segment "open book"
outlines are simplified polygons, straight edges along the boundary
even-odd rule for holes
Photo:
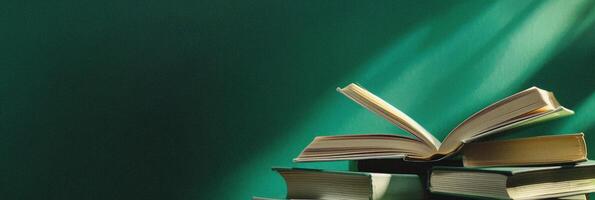
[[[392,134],[371,134],[359,135],[325,136],[316,137],[294,161],[298,162],[311,161],[350,160],[392,158],[403,158],[407,160],[437,160],[452,155],[462,148],[464,143],[468,143],[482,137],[523,125],[574,114],[572,110],[567,109],[560,105],[552,93],[536,87],[532,87],[512,95],[494,103],[472,115],[462,122],[448,134],[442,143],[418,123],[404,113],[362,87],[353,83],[343,88],[337,88],[338,91],[369,110],[381,116],[416,137],[408,137]]]

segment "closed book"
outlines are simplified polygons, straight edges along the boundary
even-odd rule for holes
[[[429,196],[425,199],[432,200],[473,200],[469,198],[452,197],[448,196],[432,195],[433,196]],[[576,195],[564,197],[556,198],[552,198],[552,200],[588,200],[588,194],[583,194],[579,195]],[[329,200],[328,198],[324,199],[294,199],[278,198],[274,198],[258,197],[254,196],[251,200]],[[403,197],[399,199],[408,199],[407,197]],[[341,200],[339,199],[338,199],[336,200]]]
[[[276,171],[284,178],[287,186],[287,199],[320,199],[369,200],[420,199],[425,199],[426,194],[423,183],[418,175],[410,174],[396,174],[376,173],[337,171],[297,168],[272,168]]]
[[[518,166],[541,165],[545,165],[569,163],[573,163],[587,160],[587,150],[583,133],[574,134],[547,136],[541,136],[509,140],[493,141],[470,143],[463,148],[462,157],[464,166],[472,167],[485,166]]]
[[[470,197],[490,198],[501,199],[533,199],[556,198],[595,192],[595,161],[588,161],[569,165],[530,167],[434,167],[431,173],[429,183],[429,188],[432,193]]]

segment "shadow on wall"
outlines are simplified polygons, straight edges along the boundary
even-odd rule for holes
[[[588,133],[594,131],[593,126],[588,123],[579,123],[579,121],[584,121],[595,117],[589,109],[592,109],[593,101],[595,90],[595,80],[591,77],[595,72],[595,68],[591,67],[593,62],[593,53],[591,49],[595,46],[595,36],[592,34],[595,30],[593,23],[595,16],[595,2],[591,2],[580,14],[579,20],[575,21],[573,25],[574,29],[567,32],[565,37],[566,43],[558,50],[556,55],[548,60],[538,72],[523,84],[524,87],[538,86],[554,92],[561,104],[576,111],[575,115],[565,118],[534,126],[522,128],[522,132],[514,135],[525,136],[541,132],[547,133],[582,132]]]
[[[387,2],[383,6],[353,2],[288,2],[284,1],[231,3],[223,1],[147,2],[120,1],[116,3],[60,2],[49,4],[16,4],[3,6],[3,17],[9,24],[0,40],[8,47],[1,51],[2,89],[12,93],[2,97],[2,143],[0,152],[3,156],[1,195],[8,199],[243,199],[257,190],[239,191],[246,185],[254,186],[259,183],[229,177],[242,186],[234,188],[225,178],[267,149],[268,142],[278,140],[297,122],[309,115],[308,108],[375,52],[386,46],[386,42],[402,35],[418,23],[446,10],[458,1],[446,1],[435,4],[408,2]],[[269,163],[259,169],[271,176]],[[274,189],[281,192],[282,185]]]
[[[595,115],[593,111],[595,108],[595,79],[592,78],[595,73],[595,68],[593,68],[593,56],[595,55],[592,50],[595,45],[595,35],[591,34],[595,31],[592,21],[595,16],[595,6],[591,4],[589,12],[584,14],[583,21],[577,21],[576,24],[582,24],[583,31],[579,33],[568,32],[568,36],[573,37],[565,48],[561,49],[557,55],[548,61],[540,71],[529,80],[524,83],[525,87],[538,86],[548,90],[554,91],[561,104],[575,111],[575,115],[561,119],[523,128],[511,135],[503,138],[518,137],[524,137],[539,134],[553,134],[585,132],[589,149],[595,148]],[[589,157],[594,160],[592,153]]]
[[[6,93],[0,99],[0,155],[2,162],[0,169],[0,194],[7,199],[244,199],[252,195],[280,197],[285,194],[282,179],[268,169],[273,165],[332,167],[346,167],[346,163],[293,164],[290,160],[316,135],[380,131],[403,134],[393,126],[334,92],[334,88],[350,82],[359,82],[409,114],[440,137],[464,117],[498,97],[526,86],[537,85],[557,92],[561,102],[577,110],[577,116],[557,122],[562,130],[565,123],[589,126],[592,118],[593,96],[592,64],[593,34],[578,34],[595,31],[591,25],[593,5],[582,1],[451,1],[429,3],[388,1],[383,4],[338,1],[328,2],[279,1],[230,3],[224,1],[148,2],[122,1],[108,4],[100,2],[58,2],[50,4],[15,4],[0,7],[7,26],[0,41],[7,48],[0,49],[0,89]],[[562,37],[562,33],[576,26],[575,37]],[[561,40],[574,41],[558,52]],[[433,99],[453,106],[434,105]],[[587,121],[568,121],[578,117]],[[531,35],[546,30],[536,38]],[[593,125],[584,129],[591,132]]]
[[[468,4],[456,5],[446,12],[416,26],[408,33],[400,37],[396,42],[353,73],[347,80],[359,82],[407,113],[439,137],[444,137],[451,128],[471,114],[501,98],[526,88],[525,83],[540,75],[547,68],[549,61],[559,56],[560,51],[567,47],[569,41],[580,40],[574,37],[586,30],[580,27],[590,27],[592,22],[585,22],[585,15],[590,15],[593,6],[591,1],[558,2],[554,1],[525,1],[521,3],[513,1],[499,1],[477,9],[478,13],[473,14]],[[288,136],[277,145],[271,145],[268,153],[263,153],[263,158],[244,168],[242,179],[257,180],[276,180],[264,173],[255,174],[258,168],[287,163],[287,156],[294,156],[316,135],[371,132],[396,132],[404,134],[393,126],[356,105],[344,104],[345,99],[337,95],[323,100],[315,114],[293,131],[296,135]],[[311,166],[325,168],[337,168],[346,163],[318,163],[316,164],[300,164],[296,166]],[[260,191],[255,194],[268,194],[257,186],[251,191]],[[274,181],[260,185],[272,186],[280,181]],[[590,93],[593,89],[577,93]]]
[[[266,142],[260,141],[253,145],[260,145],[257,151],[244,151],[237,155],[248,155],[241,168],[225,176],[217,188],[222,193],[230,188],[239,188],[232,194],[227,194],[229,199],[245,198],[251,195],[257,195],[279,197],[283,195],[285,189],[282,180],[275,174],[270,171],[270,166],[298,166],[290,161],[315,135],[339,133],[343,130],[350,130],[343,127],[346,123],[354,114],[352,110],[360,113],[361,109],[335,92],[334,88],[348,82],[362,80],[362,74],[368,74],[367,70],[374,70],[382,72],[384,67],[391,72],[382,74],[399,74],[400,67],[395,68],[394,58],[382,61],[385,57],[383,53],[387,52],[400,58],[415,57],[418,50],[430,47],[432,43],[444,34],[448,35],[457,32],[457,27],[466,23],[460,23],[468,18],[479,14],[493,3],[489,2],[473,2],[464,3],[454,2],[442,2],[438,5],[430,6],[425,4],[407,3],[412,5],[402,5],[398,3],[391,7],[373,8],[374,12],[373,16],[380,14],[385,16],[378,21],[374,21],[369,18],[369,7],[365,6],[362,14],[350,19],[349,25],[351,30],[364,29],[366,33],[372,33],[377,31],[386,33],[395,32],[392,36],[381,38],[367,34],[358,41],[348,41],[355,44],[379,41],[379,48],[369,52],[380,52],[381,56],[370,63],[364,61],[369,58],[377,56],[371,55],[345,54],[339,57],[327,57],[327,61],[337,59],[343,61],[346,57],[356,57],[362,59],[357,62],[350,62],[345,64],[353,67],[340,76],[333,76],[332,82],[315,82],[311,89],[319,91],[324,95],[307,97],[313,99],[307,103],[307,107],[300,108],[299,116],[287,118],[283,118],[282,126],[268,127],[267,131],[250,137],[268,138]],[[400,46],[401,38],[411,38],[416,43],[415,38],[420,35],[414,35],[409,31],[417,29],[420,24],[435,21],[442,20],[448,24],[434,23],[436,27],[421,30],[430,35],[414,46]],[[324,168],[340,167],[346,163],[310,163],[299,166],[318,166]],[[325,60],[311,60],[308,66],[316,66],[326,68],[336,66],[336,64],[329,65],[321,62]],[[327,52],[318,52],[315,45],[309,53],[326,56]],[[412,13],[417,13],[414,20],[409,23]],[[359,21],[366,19],[362,27],[358,27]],[[331,33],[339,37],[350,32],[343,33]],[[435,16],[449,15],[445,20]],[[369,27],[375,27],[382,23],[379,29],[369,29]],[[345,44],[335,44],[340,49]],[[354,46],[351,48],[360,48],[363,46]],[[457,8],[457,15],[452,9]],[[293,94],[292,98],[301,96]],[[351,11],[345,14],[354,15]],[[290,102],[297,101],[293,98]]]
[[[546,59],[539,69],[521,84],[520,88],[527,88],[533,86],[537,86],[547,90],[553,91],[562,105],[575,111],[575,115],[568,117],[534,125],[519,128],[496,135],[492,138],[502,139],[526,137],[538,135],[544,135],[584,132],[589,148],[595,148],[595,137],[591,136],[595,131],[595,125],[593,125],[595,116],[592,111],[595,109],[595,79],[592,78],[595,73],[595,68],[591,67],[593,64],[593,47],[595,47],[595,35],[592,34],[595,30],[593,23],[595,19],[595,2],[591,1],[583,5],[577,13],[576,20],[573,21],[569,29],[563,32],[561,42],[551,58]],[[588,156],[593,159],[592,155]]]
[[[496,57],[508,48],[515,48],[515,46],[506,46],[508,40],[521,30],[530,16],[534,15],[544,3],[539,1],[526,1],[521,3],[506,1],[500,1],[492,4],[476,13],[470,13],[468,5],[461,5],[456,7],[443,17],[438,17],[430,22],[421,24],[416,30],[412,31],[418,39],[407,46],[397,46],[404,47],[398,54],[383,55],[389,60],[381,70],[378,65],[367,66],[364,71],[374,71],[373,75],[363,71],[364,77],[355,79],[360,81],[391,103],[412,116],[419,122],[424,125],[439,138],[446,135],[453,125],[463,120],[467,115],[462,114],[475,112],[491,100],[486,95],[494,96],[491,92],[478,91],[478,86],[484,83],[494,69],[503,67],[497,63]],[[432,30],[438,27],[455,23],[461,24],[442,31],[430,31],[439,34],[425,34],[426,30]],[[356,118],[368,119],[368,112],[360,112]],[[426,113],[441,113],[449,116],[440,116],[439,120],[433,115]],[[426,40],[434,41],[434,45],[427,45]],[[385,124],[386,128],[394,126],[390,124]],[[458,18],[462,16],[467,16],[464,20]],[[520,60],[518,58],[510,58],[510,60]],[[466,104],[459,104],[462,100]]]

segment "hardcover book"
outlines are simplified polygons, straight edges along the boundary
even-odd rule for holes
[[[287,199],[332,199],[355,200],[361,199],[376,200],[409,199],[411,200],[420,199],[424,199],[426,194],[424,185],[418,175],[410,174],[393,174],[377,173],[355,172],[337,171],[295,168],[272,168],[276,171],[285,179],[287,187]]]
[[[584,135],[583,133],[574,134],[547,136],[541,136],[517,139],[496,141],[478,142],[468,144],[463,149],[461,154],[464,166],[470,167],[489,166],[517,166],[540,165],[562,164],[567,163],[574,163],[587,160],[587,150]]]
[[[532,167],[482,167],[478,168],[458,167],[434,167],[430,176],[430,183],[429,188],[432,193],[471,197],[503,199],[534,199],[555,198],[588,193],[595,192],[595,161],[587,161],[571,165]]]

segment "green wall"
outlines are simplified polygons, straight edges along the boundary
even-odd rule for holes
[[[0,141],[0,198],[5,199],[247,199],[253,195],[283,197],[285,190],[284,181],[270,170],[271,166],[318,167],[328,169],[347,169],[347,162],[296,164],[290,162],[314,136],[351,133],[405,133],[335,92],[335,87],[357,81],[407,113],[440,138],[459,122],[475,111],[496,100],[533,85],[554,91],[561,103],[577,112],[576,116],[504,133],[509,137],[585,131],[590,148],[595,148],[595,48],[595,1],[583,0],[559,1],[439,1],[418,3],[414,1],[392,1],[368,3],[363,1],[242,1],[83,1],[37,2],[8,0],[0,3]]]

